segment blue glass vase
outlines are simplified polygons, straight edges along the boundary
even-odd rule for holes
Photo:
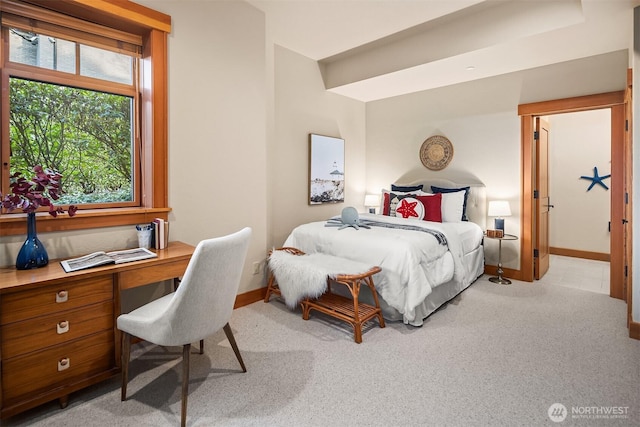
[[[24,270],[38,268],[46,266],[49,260],[47,252],[44,246],[38,239],[36,231],[36,218],[35,213],[27,213],[27,237],[18,254],[16,262],[16,268],[19,270]]]

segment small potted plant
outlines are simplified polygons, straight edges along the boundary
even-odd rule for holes
[[[49,207],[48,213],[54,217],[65,212],[62,207],[56,207],[53,202],[59,199],[61,193],[60,182],[62,175],[57,172],[44,168],[40,165],[33,167],[34,175],[31,179],[24,178],[21,173],[17,172],[12,175],[8,193],[3,195],[0,191],[0,206],[8,213],[20,208],[27,216],[27,237],[18,254],[16,264],[16,268],[21,270],[42,267],[48,264],[48,255],[43,245],[38,239],[36,231],[36,219],[35,212],[41,207]],[[69,216],[73,218],[78,208],[72,204],[68,209]]]

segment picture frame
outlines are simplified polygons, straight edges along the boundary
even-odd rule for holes
[[[344,147],[345,141],[341,138],[309,133],[309,205],[317,205],[329,203],[339,203],[344,202],[345,183],[344,166]]]

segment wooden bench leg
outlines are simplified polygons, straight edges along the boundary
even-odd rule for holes
[[[274,293],[275,289],[275,278],[272,272],[269,276],[267,290],[266,289],[266,294],[264,300],[265,303],[268,303],[270,299],[272,293]]]
[[[373,297],[374,299],[375,306],[379,311],[377,315],[377,316],[379,323],[380,328],[384,328],[385,327],[385,323],[380,306],[379,301],[373,280],[373,276],[369,276],[365,278],[364,277],[365,282],[370,289]]]
[[[352,325],[354,332],[354,341],[357,343],[362,343],[362,327],[365,322],[377,317],[381,328],[385,327],[384,321],[372,277],[376,273],[381,271],[380,267],[374,267],[368,271],[355,275],[339,275],[332,279],[327,277],[327,291],[322,295],[316,299],[305,299],[301,302],[302,312],[302,319],[308,320],[312,309],[346,322]],[[363,279],[365,284],[369,287],[373,295],[375,303],[375,307],[364,303],[360,304],[359,299],[359,294]],[[332,282],[338,283],[347,287],[351,295],[351,298],[346,297],[333,293],[331,288]]]
[[[306,300],[301,303],[302,309],[302,316],[303,320],[309,320],[310,310],[310,305],[308,304],[308,300]]]
[[[359,344],[360,343],[362,343],[362,324],[358,322],[359,323],[354,323],[354,341]]]
[[[359,301],[360,281],[361,280],[357,279],[352,281],[348,281],[349,284],[347,286],[351,292],[353,301],[354,309],[354,319],[353,323],[354,331],[354,340],[357,344],[362,342],[362,322],[360,318],[359,311]]]

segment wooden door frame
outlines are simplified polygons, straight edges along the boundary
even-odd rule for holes
[[[632,90],[633,84],[633,71],[631,68],[627,70],[627,87],[625,91],[625,120],[627,124],[627,131],[625,135],[625,146],[628,147],[625,151],[625,178],[628,183],[633,183],[633,152],[633,102]],[[633,263],[628,264],[627,275],[628,284],[627,289],[627,324],[629,328],[631,338],[640,339],[640,323],[633,322],[632,309],[632,291]],[[628,221],[626,231],[627,235],[625,236],[627,245],[625,248],[627,259],[632,259],[633,221]],[[630,187],[628,189],[628,197],[626,209],[626,218],[631,219],[633,214],[633,194]]]
[[[548,271],[549,267],[550,252],[549,231],[550,200],[549,171],[550,166],[549,157],[549,121],[539,116],[533,117],[534,129],[534,135],[537,134],[537,138],[534,137],[534,145],[533,149],[535,154],[534,169],[534,186],[538,191],[538,196],[533,204],[534,208],[534,218],[538,215],[538,221],[534,225],[534,254],[533,263],[534,279],[540,279]],[[535,257],[535,249],[538,249],[538,257]],[[545,173],[540,173],[543,168]],[[546,215],[542,219],[542,213]]]
[[[534,117],[539,116],[610,108],[612,113],[611,120],[611,129],[612,147],[624,147],[624,115],[625,90],[607,93],[518,105],[518,114],[521,120],[521,213],[521,228],[520,249],[521,253],[520,266],[520,280],[533,282],[534,222],[533,218],[534,208],[533,194],[534,190],[535,145],[533,139]],[[624,211],[620,203],[612,203],[611,210],[612,233],[622,232],[622,222]],[[617,175],[619,182],[611,182],[612,200],[624,201],[623,181],[625,170]],[[627,300],[621,288],[619,298]]]

